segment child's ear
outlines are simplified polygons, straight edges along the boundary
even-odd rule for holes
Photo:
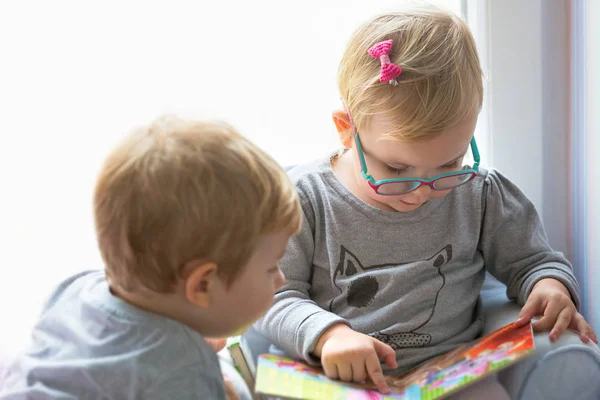
[[[352,126],[349,119],[348,115],[344,110],[340,110],[332,112],[332,118],[335,126],[340,138],[340,140],[345,148],[350,148],[352,144]]]
[[[211,263],[205,263],[195,267],[188,276],[185,281],[185,296],[188,301],[202,308],[208,308],[211,304],[211,300],[213,300],[215,289],[216,291],[219,281],[217,264]]]

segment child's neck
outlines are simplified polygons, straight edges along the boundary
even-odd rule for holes
[[[133,292],[124,291],[111,287],[110,290],[112,295],[133,306],[148,312],[160,315],[179,322],[189,327],[203,336],[210,336],[210,332],[206,328],[207,324],[203,323],[205,319],[200,310],[187,302],[178,291],[171,293],[158,293],[144,290]]]

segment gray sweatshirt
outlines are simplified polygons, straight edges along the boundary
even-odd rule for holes
[[[391,346],[396,352],[400,372],[476,338],[482,330],[483,320],[480,293],[486,270],[507,285],[507,296],[523,306],[535,282],[543,278],[556,278],[570,290],[574,303],[579,307],[579,288],[569,263],[562,254],[551,249],[539,217],[533,205],[517,187],[497,171],[480,170],[479,176],[471,182],[456,189],[443,198],[431,200],[416,210],[406,213],[379,210],[361,201],[340,182],[327,160],[295,168],[290,173],[300,195],[304,219],[301,233],[291,240],[280,265],[287,279],[286,285],[277,293],[274,305],[254,327],[290,356],[318,363],[312,352],[320,335],[334,324],[345,323],[356,331],[369,335]]]

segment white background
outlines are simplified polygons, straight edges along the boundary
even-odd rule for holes
[[[0,352],[11,352],[25,344],[42,303],[55,284],[74,272],[102,267],[94,237],[91,203],[94,181],[103,158],[118,139],[131,128],[168,111],[190,116],[208,116],[226,118],[283,164],[293,164],[313,159],[337,147],[330,111],[339,106],[336,81],[337,66],[351,32],[367,17],[398,4],[397,0],[360,1],[340,0],[291,2],[274,0],[180,1],[48,1],[0,1],[0,307],[2,322]],[[437,1],[456,11],[460,10],[460,0]]]
[[[395,7],[399,0],[339,0],[291,2],[272,0],[172,1],[108,0],[101,2],[66,0],[0,0],[0,318],[0,352],[14,352],[26,342],[42,303],[55,284],[74,272],[102,267],[94,237],[91,203],[94,181],[103,158],[118,139],[136,124],[144,123],[164,112],[226,118],[283,164],[290,165],[319,157],[338,146],[330,115],[339,105],[336,82],[337,66],[349,36],[359,23],[374,13]],[[553,246],[568,253],[570,236],[568,175],[569,83],[569,0],[468,0],[468,18],[476,36],[486,75],[486,99],[477,134],[482,153],[482,164],[497,166],[520,186],[539,208]],[[600,58],[591,37],[598,38],[599,5],[590,0],[588,18],[588,142],[589,257],[592,264],[585,283],[598,288],[598,244],[600,220],[597,204],[600,200],[598,152],[598,110],[600,89],[596,74]],[[438,0],[447,7],[459,12],[461,0]]]

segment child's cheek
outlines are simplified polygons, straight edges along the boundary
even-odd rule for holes
[[[431,198],[440,198],[445,196],[451,192],[453,190],[451,189],[452,190],[436,191],[432,191],[431,196]]]
[[[240,336],[244,334],[249,328],[252,325],[250,324],[251,325],[246,325],[240,328],[231,335],[233,336]]]

